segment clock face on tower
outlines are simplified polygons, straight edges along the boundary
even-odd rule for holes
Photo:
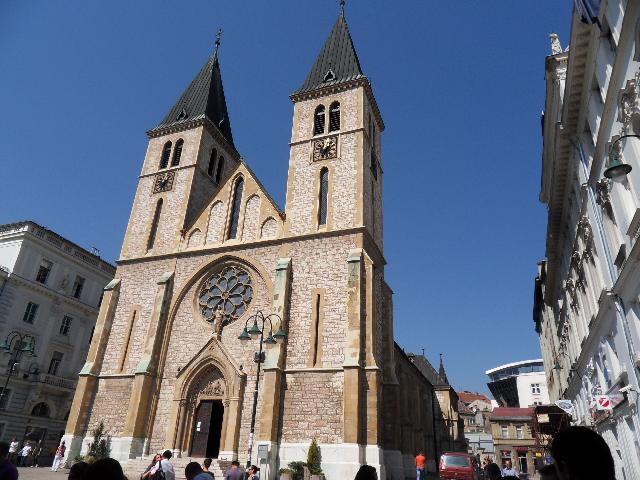
[[[331,137],[327,137],[323,139],[318,139],[313,141],[313,161],[332,159],[337,157],[338,139],[336,135]]]
[[[153,189],[153,193],[158,193],[172,190],[173,185],[174,181],[175,172],[171,171],[169,172],[159,173],[155,176]]]

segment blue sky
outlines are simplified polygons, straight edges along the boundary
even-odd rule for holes
[[[538,202],[541,147],[540,118],[544,97],[544,57],[550,53],[549,32],[556,31],[566,47],[572,1],[551,0],[510,0],[442,2],[422,0],[348,0],[345,11],[363,69],[371,81],[387,127],[383,137],[386,278],[394,291],[395,339],[408,351],[424,351],[436,366],[438,353],[443,352],[450,381],[456,388],[487,391],[485,370],[498,365],[541,355],[531,316],[533,280],[537,261],[543,257],[547,209]],[[284,205],[292,107],[288,96],[301,85],[337,16],[338,0],[218,1],[155,1],[65,2],[8,0],[0,3],[0,84],[3,112],[0,116],[0,176],[2,188],[0,224],[30,218],[88,248],[96,245],[107,260],[117,259],[147,141],[145,132],[158,123],[207,59],[218,27],[225,29],[220,54],[224,84],[236,146],[280,205]]]

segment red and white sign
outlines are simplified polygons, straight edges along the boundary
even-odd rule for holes
[[[596,397],[596,409],[599,410],[612,410],[613,406],[613,405],[608,395],[600,395]]]

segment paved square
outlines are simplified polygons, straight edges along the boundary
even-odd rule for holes
[[[34,468],[26,467],[22,467],[18,469],[19,473],[19,480],[66,480],[68,475],[68,469],[61,469],[57,472],[52,472],[49,467]]]

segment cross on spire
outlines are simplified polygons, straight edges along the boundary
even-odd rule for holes
[[[340,0],[340,14],[344,16],[344,14],[345,0]]]
[[[216,34],[216,39],[214,43],[215,47],[214,48],[214,55],[218,56],[217,55],[217,53],[221,42],[221,38],[223,33],[223,29],[219,28]]]

